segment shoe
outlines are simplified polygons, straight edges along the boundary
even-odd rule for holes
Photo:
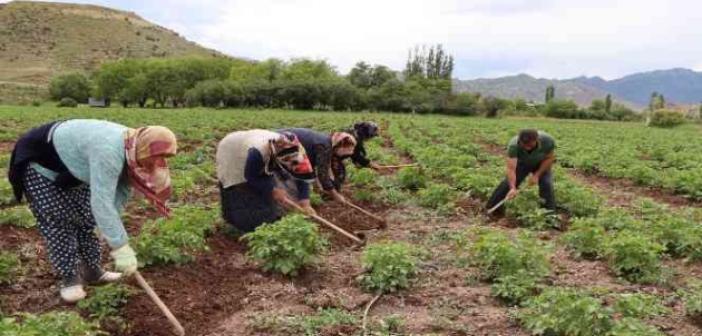
[[[70,303],[74,303],[79,301],[86,297],[86,293],[83,288],[83,286],[79,284],[80,285],[76,285],[65,287],[60,288],[60,295],[62,299],[66,302]]]
[[[83,278],[88,285],[97,285],[111,283],[115,282],[121,279],[123,274],[122,273],[114,272],[103,271],[99,269],[97,270],[86,270],[84,273]]]
[[[98,283],[111,283],[116,282],[122,278],[123,273],[105,271],[100,278],[99,277]]]

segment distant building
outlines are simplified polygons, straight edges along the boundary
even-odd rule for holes
[[[110,103],[109,99],[104,98],[100,98],[90,97],[88,103],[90,107],[100,107],[104,108],[105,107],[109,107]]]

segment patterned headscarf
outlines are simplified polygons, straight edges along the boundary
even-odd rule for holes
[[[357,143],[356,139],[350,134],[345,132],[333,132],[331,138],[333,151],[335,156],[346,157],[351,156]],[[337,150],[342,149],[339,151]]]
[[[306,181],[314,181],[315,175],[313,168],[304,148],[295,134],[288,132],[280,132],[281,136],[277,139],[271,141],[272,152],[275,160],[278,165],[295,179]]]
[[[153,171],[148,171],[140,162],[146,159],[157,156],[169,157],[175,155],[177,150],[177,144],[175,135],[167,128],[160,126],[148,126],[135,129],[130,129],[125,132],[125,147],[128,169],[131,185],[146,197],[157,209],[163,216],[170,217],[170,209],[165,205],[171,194],[171,183],[169,170],[167,166],[156,166]]]

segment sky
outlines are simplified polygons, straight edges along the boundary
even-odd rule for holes
[[[327,60],[344,74],[358,61],[386,65],[398,70],[404,67],[409,49],[417,45],[441,44],[455,59],[454,77],[462,79],[489,78],[524,73],[543,78],[568,78],[586,75],[612,79],[636,72],[682,67],[702,71],[702,1],[696,0],[475,0],[471,1],[437,0],[187,0],[155,1],[151,0],[78,0],[65,2],[90,3],[134,12],[148,20],[176,31],[190,40],[233,56],[255,59],[304,57]]]

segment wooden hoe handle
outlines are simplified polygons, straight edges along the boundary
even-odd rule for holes
[[[176,334],[180,336],[185,336],[185,330],[174,315],[173,315],[169,309],[162,301],[159,297],[141,275],[138,271],[133,274],[138,283],[147,294],[150,298],[159,308],[162,312],[167,318],[175,330]]]

